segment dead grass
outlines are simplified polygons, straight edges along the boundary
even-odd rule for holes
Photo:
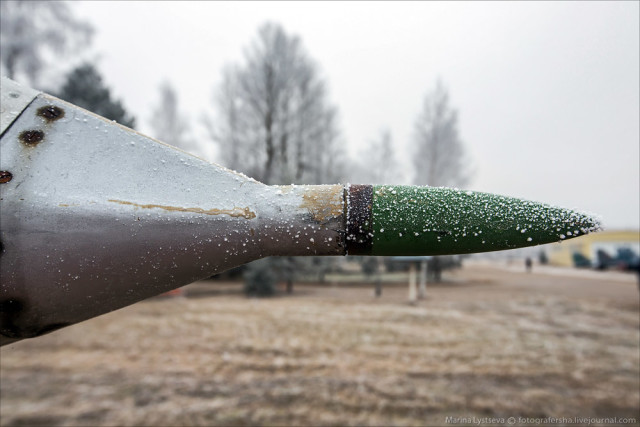
[[[555,280],[557,287],[573,286],[570,278],[555,278],[475,269],[462,270],[448,286],[431,287],[428,299],[415,306],[404,303],[405,288],[386,288],[382,299],[374,300],[372,288],[300,286],[294,296],[252,301],[229,293],[219,296],[148,301],[38,339],[18,343],[1,349],[0,420],[2,425],[444,425],[446,416],[475,417],[633,417],[640,420],[638,293],[634,283],[597,284],[610,287],[610,299],[593,293],[539,292],[536,283]]]

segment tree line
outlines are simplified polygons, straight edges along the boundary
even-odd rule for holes
[[[261,26],[245,50],[243,60],[225,67],[221,84],[214,90],[214,114],[203,117],[201,121],[210,139],[218,148],[220,163],[269,184],[319,184],[353,180],[370,183],[396,183],[405,169],[397,163],[395,148],[390,130],[384,129],[369,143],[360,156],[361,163],[346,158],[346,143],[340,131],[338,109],[329,98],[326,81],[299,36],[288,34],[280,24],[268,23]],[[90,44],[94,30],[90,24],[75,17],[69,2],[35,1],[0,1],[0,62],[3,74],[40,88],[42,72],[56,59],[74,55]],[[440,81],[424,96],[421,112],[415,120],[411,144],[415,185],[465,186],[469,179],[469,170],[459,133],[457,111],[450,105],[448,89]],[[129,127],[136,127],[136,120],[111,93],[95,64],[81,63],[67,73],[60,87],[43,89],[71,102]],[[149,121],[155,137],[198,155],[200,146],[190,133],[192,122],[179,111],[178,91],[168,82],[163,82],[158,92],[159,102]]]
[[[259,28],[239,63],[229,64],[223,70],[222,83],[215,89],[213,99],[215,114],[203,115],[200,122],[210,139],[218,148],[220,163],[268,184],[321,184],[351,181],[376,184],[398,183],[407,167],[398,163],[391,131],[385,128],[370,142],[357,161],[348,159],[345,149],[346,142],[340,131],[338,108],[330,100],[326,81],[321,74],[320,67],[307,50],[299,36],[288,34],[280,24],[266,23]],[[83,49],[90,43],[94,28],[77,19],[68,3],[44,1],[1,1],[0,20],[0,62],[3,74],[10,78],[27,80],[29,84],[38,87],[40,74],[45,67],[47,54],[70,55]],[[460,136],[457,110],[450,105],[448,89],[439,81],[423,98],[421,112],[415,120],[411,144],[414,176],[413,183],[419,185],[464,187],[470,179],[468,164]],[[46,89],[63,99],[132,128],[136,126],[136,119],[128,113],[120,100],[114,98],[95,65],[90,63],[81,63],[67,73],[60,87]],[[180,111],[178,93],[169,82],[164,82],[158,92],[159,102],[149,121],[155,137],[197,155],[201,147],[191,134],[190,120]],[[281,271],[296,271],[287,259]]]

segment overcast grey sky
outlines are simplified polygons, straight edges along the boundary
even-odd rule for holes
[[[299,35],[329,84],[332,102],[339,108],[343,134],[350,153],[358,152],[385,127],[390,128],[400,158],[410,165],[412,129],[423,98],[440,77],[450,91],[451,102],[459,111],[460,131],[476,173],[469,188],[531,199],[601,214],[606,228],[639,228],[640,63],[639,2],[495,2],[353,2],[90,2],[75,3],[77,15],[92,22],[97,31],[89,57],[99,57],[99,67],[107,82],[137,118],[142,131],[148,131],[148,118],[158,97],[158,84],[167,78],[177,88],[184,111],[190,115],[194,127],[203,111],[211,108],[212,91],[220,81],[223,65],[241,60],[243,48],[255,37],[258,26],[267,21],[281,23],[287,32]]]

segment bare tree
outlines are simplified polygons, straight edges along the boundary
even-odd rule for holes
[[[178,103],[178,96],[175,89],[170,83],[165,81],[160,86],[160,99],[150,118],[150,122],[155,137],[192,154],[200,154],[195,140],[189,137],[188,132],[189,128],[187,119],[179,112]]]
[[[337,120],[337,110],[329,104],[326,86],[319,74],[318,67],[307,53],[298,37],[289,35],[278,24],[265,24],[259,28],[257,37],[244,52],[244,59],[241,64],[228,66],[224,71],[222,83],[216,93],[215,102],[217,113],[216,120],[204,119],[211,136],[217,143],[222,161],[228,166],[268,184],[317,184],[338,182],[342,177],[344,165]],[[287,284],[287,291],[292,292],[295,273],[304,270],[307,274],[315,270],[322,277],[330,261],[306,259],[274,258],[268,263]],[[250,277],[253,268],[249,266]]]
[[[415,150],[414,162],[415,170],[415,183],[419,185],[465,187],[470,178],[470,169],[465,157],[464,147],[458,132],[458,120],[457,111],[449,106],[448,91],[439,80],[434,90],[425,97],[422,111],[415,124],[415,132],[414,136]],[[435,282],[440,282],[442,270],[446,268],[452,268],[455,264],[455,258],[446,256],[440,256],[428,260],[428,272]]]
[[[369,143],[367,147],[360,153],[359,158],[360,162],[357,168],[357,181],[370,184],[398,184],[401,179],[392,138],[391,133],[388,128],[380,131],[379,135]]]
[[[93,30],[90,25],[75,18],[67,2],[59,1],[8,1],[2,0],[0,4],[0,62],[2,66],[2,71],[10,78],[17,78],[22,72],[34,86],[38,84],[38,78],[46,63],[46,53],[65,54],[73,53],[90,42]]]
[[[468,182],[470,177],[469,167],[465,159],[464,147],[458,132],[458,118],[457,111],[450,107],[448,91],[439,80],[434,90],[425,97],[422,111],[415,124],[414,142],[415,146],[414,166],[415,170],[415,183],[419,185],[464,187]]]
[[[256,169],[256,159],[253,155],[243,159],[243,154],[248,152],[247,143],[241,138],[243,119],[241,112],[240,99],[237,95],[238,91],[238,80],[236,66],[227,66],[223,71],[223,82],[215,94],[214,102],[218,108],[218,116],[215,120],[205,114],[202,121],[210,136],[220,147],[219,158],[225,166],[234,170],[243,170],[250,175],[252,175],[249,171]]]
[[[224,162],[230,167],[240,170],[268,184],[296,183],[321,183],[337,179],[338,163],[333,160],[340,151],[336,109],[328,105],[326,85],[319,75],[317,65],[309,58],[298,37],[287,35],[281,26],[274,24],[265,24],[259,29],[258,36],[244,53],[244,64],[226,67],[215,101],[218,113],[216,125],[209,119],[209,131],[218,144]]]

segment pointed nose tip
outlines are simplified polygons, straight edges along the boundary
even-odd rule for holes
[[[551,225],[556,227],[556,233],[559,241],[602,230],[602,227],[600,219],[594,215],[581,212],[574,210],[559,208],[561,213],[560,217]]]
[[[435,255],[458,254],[504,250],[556,242],[597,231],[601,228],[599,220],[588,214],[535,202],[492,194],[444,188],[401,186],[375,186],[373,193],[372,226],[369,233],[372,237],[371,253],[375,255]]]

